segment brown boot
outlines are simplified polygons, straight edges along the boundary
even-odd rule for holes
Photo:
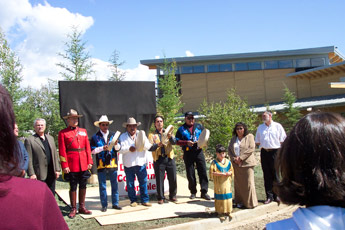
[[[71,205],[71,209],[69,214],[68,217],[72,219],[75,217],[76,213],[76,191],[70,191],[69,193]]]
[[[79,214],[92,214],[92,212],[86,209],[85,206],[85,205],[86,189],[79,189],[79,211],[78,209]]]

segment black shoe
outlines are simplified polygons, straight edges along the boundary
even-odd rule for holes
[[[196,194],[191,194],[189,198],[191,199],[195,199],[196,198]]]
[[[106,212],[107,211],[107,207],[102,207],[101,210],[101,212]]]
[[[118,210],[122,210],[122,207],[120,207],[117,205],[113,205],[112,208]]]
[[[264,204],[268,204],[272,202],[274,200],[270,198],[268,198],[264,203]]]
[[[206,193],[202,193],[201,195],[201,199],[202,198],[206,200],[211,200],[210,196]]]

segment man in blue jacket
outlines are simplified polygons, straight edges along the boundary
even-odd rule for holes
[[[210,200],[210,196],[207,194],[208,190],[208,180],[207,176],[206,163],[204,155],[202,148],[198,148],[197,143],[200,135],[204,128],[201,124],[195,122],[194,116],[192,112],[185,112],[185,123],[178,129],[176,133],[176,137],[177,145],[181,146],[184,153],[183,157],[186,169],[189,189],[191,193],[190,199],[195,199],[197,191],[196,187],[197,183],[196,182],[195,169],[194,164],[196,164],[200,184],[201,188],[201,198],[208,200]]]
[[[115,133],[110,131],[109,130],[109,126],[114,121],[110,120],[109,122],[107,115],[102,115],[99,121],[95,121],[94,124],[95,126],[101,128],[98,132],[92,136],[90,143],[92,154],[96,154],[97,170],[99,185],[100,200],[102,207],[101,211],[106,213],[108,204],[107,198],[106,183],[106,176],[108,172],[111,184],[112,208],[119,210],[123,209],[119,205],[119,198],[117,176],[117,168],[118,170],[117,161],[117,152],[114,147],[111,149],[107,148],[114,137]],[[114,145],[117,146],[117,140]]]

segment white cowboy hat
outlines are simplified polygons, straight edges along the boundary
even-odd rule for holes
[[[131,117],[129,118],[128,118],[127,122],[125,122],[121,125],[126,128],[128,124],[129,125],[135,125],[136,124],[138,126],[142,125],[141,124],[141,122],[139,122],[137,123],[135,119],[136,118]]]
[[[108,147],[108,150],[111,151],[111,150],[114,146],[116,141],[119,137],[121,133],[122,132],[117,131],[116,132],[113,137],[113,138]]]
[[[164,131],[162,135],[162,140],[160,141],[164,144],[162,145],[167,145],[169,141],[168,134],[172,134],[174,129],[174,126],[173,125],[169,125]]]
[[[135,143],[136,151],[141,152],[144,150],[145,144],[146,135],[144,130],[140,130],[137,135],[136,138]]]
[[[111,120],[109,121],[107,116],[106,115],[102,115],[99,120],[100,121],[95,121],[94,124],[96,127],[99,127],[99,124],[102,123],[109,123],[109,125],[113,123],[113,120]]]
[[[208,145],[207,144],[207,143],[210,136],[210,131],[208,129],[204,129],[200,135],[197,143],[198,147],[198,148],[202,148]]]
[[[76,110],[72,109],[70,109],[68,113],[67,111],[67,115],[63,117],[63,119],[67,119],[71,117],[81,117],[84,115],[78,115],[78,112]]]

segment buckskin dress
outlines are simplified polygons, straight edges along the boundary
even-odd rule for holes
[[[214,193],[215,205],[215,209],[218,214],[230,214],[232,211],[232,198],[231,181],[233,176],[226,176],[219,176],[213,175],[213,172],[218,172],[224,173],[232,171],[232,175],[233,175],[233,170],[231,162],[227,159],[226,158],[224,163],[225,164],[223,164],[217,160],[213,160],[212,165],[211,163],[209,174],[210,180],[214,180]]]

